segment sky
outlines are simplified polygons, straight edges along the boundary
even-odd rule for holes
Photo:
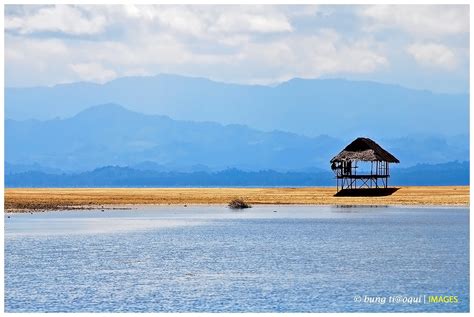
[[[168,73],[209,78],[218,81],[247,84],[273,85],[294,78],[340,78],[377,81],[438,92],[465,93],[469,91],[469,5],[340,5],[336,6],[280,5],[242,6],[222,5],[53,5],[49,6],[27,5],[6,5],[5,10],[5,83],[7,87],[45,86],[82,81],[102,83],[124,76],[147,76],[163,73]]]

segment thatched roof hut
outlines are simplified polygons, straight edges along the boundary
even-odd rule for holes
[[[398,159],[369,138],[359,137],[343,149],[341,152],[331,159],[331,168],[334,172],[336,177],[336,184],[337,190],[351,189],[372,188],[387,188],[390,175],[389,168],[389,163],[399,163]],[[361,166],[358,162],[369,162],[370,170],[359,170]]]
[[[399,163],[399,160],[390,153],[384,149],[375,142],[369,138],[359,137],[343,149],[341,152],[331,159],[331,163],[337,162],[358,161],[382,161],[392,163]]]

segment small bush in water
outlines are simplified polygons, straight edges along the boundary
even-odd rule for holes
[[[234,199],[227,205],[232,209],[238,209],[251,208],[251,205],[245,202],[243,199],[239,198],[240,199]]]

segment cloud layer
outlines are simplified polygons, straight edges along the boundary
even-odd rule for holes
[[[468,6],[271,6],[184,6],[158,5],[154,6],[118,5],[110,6],[82,5],[31,6],[7,6],[5,10],[5,46],[6,82],[8,86],[46,85],[83,80],[102,83],[121,76],[150,75],[162,72],[199,76],[230,82],[270,84],[296,77],[313,78],[328,76],[394,81],[389,74],[403,67],[418,72],[420,77],[436,74],[448,78],[454,76],[459,86],[467,85],[469,54],[469,10]],[[410,79],[408,72],[405,79],[399,73],[396,80],[409,85]]]

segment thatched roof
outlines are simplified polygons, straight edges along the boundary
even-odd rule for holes
[[[359,137],[351,143],[342,151],[333,158],[331,159],[331,163],[335,162],[352,161],[384,161],[392,163],[399,163],[399,160],[391,154],[385,150],[372,140],[368,138]]]

